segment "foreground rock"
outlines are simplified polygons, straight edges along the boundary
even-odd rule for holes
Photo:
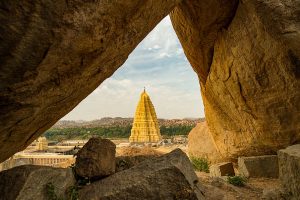
[[[229,162],[223,162],[225,163],[221,163],[215,164],[210,166],[209,170],[210,174],[210,176],[214,177],[229,176],[234,176],[235,174],[233,166],[233,164]]]
[[[243,157],[238,157],[238,168],[239,172],[242,176],[249,177],[259,177],[274,178],[278,178],[279,169],[278,168],[278,159],[277,155],[267,155],[263,156]]]
[[[24,165],[0,172],[0,200],[31,200],[35,199],[40,200],[49,200],[49,196],[54,194],[47,192],[46,184],[50,184],[54,187],[53,191],[55,195],[61,199],[68,199],[68,191],[71,187],[75,185],[75,179],[72,170],[70,169],[54,168],[42,166]]]
[[[107,139],[95,138],[91,138],[83,147],[77,154],[75,165],[75,170],[76,174],[82,177],[94,178],[95,179],[110,175],[114,173],[116,164],[115,160],[116,146],[114,143]]]
[[[190,162],[187,156],[179,148],[170,153],[151,160],[145,161],[127,170],[118,173],[84,187],[79,193],[79,198],[83,200],[88,200],[92,199],[97,200],[106,200],[110,199],[119,200],[128,199],[126,200],[149,199],[155,200],[160,199],[168,200],[179,199],[190,199],[188,200],[204,199],[201,186]]]
[[[278,151],[279,172],[279,178],[283,187],[292,197],[291,199],[300,199],[300,144],[298,144],[289,147],[285,149]]]

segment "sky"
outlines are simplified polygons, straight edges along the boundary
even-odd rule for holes
[[[190,65],[185,56],[182,48],[171,24],[169,15],[159,23],[135,49],[130,55],[126,62],[109,78],[107,79],[95,90],[69,113],[61,119],[64,120],[92,120],[99,119],[103,117],[133,117],[141,93],[145,87],[155,108],[156,112],[158,118],[172,119],[193,118],[204,117],[204,110],[197,76]]]

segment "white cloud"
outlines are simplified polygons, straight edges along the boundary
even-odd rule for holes
[[[115,72],[113,76],[104,81],[98,88],[85,99],[71,112],[62,119],[75,120],[90,120],[108,116],[113,117],[133,117],[140,94],[145,86],[155,106],[158,117],[165,118],[204,117],[203,106],[197,77],[184,55],[183,51],[171,24],[169,17],[166,17],[139,45],[130,55],[128,59],[122,67]]]

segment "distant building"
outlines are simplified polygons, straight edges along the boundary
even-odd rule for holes
[[[144,90],[141,94],[139,102],[136,111],[131,131],[131,135],[129,139],[130,143],[155,143],[161,140],[161,136],[158,124],[158,122],[155,110],[149,96],[144,89]]]
[[[37,139],[36,146],[36,150],[39,151],[46,151],[48,148],[48,142],[46,138],[47,137],[40,137]]]

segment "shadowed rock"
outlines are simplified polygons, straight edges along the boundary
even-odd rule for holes
[[[266,155],[264,156],[243,157],[238,157],[238,169],[240,174],[245,177],[261,177],[274,178],[278,178],[279,169],[278,168],[278,159],[277,155]]]
[[[75,170],[76,174],[82,177],[94,178],[95,179],[107,176],[115,173],[115,168],[116,164],[115,160],[116,146],[114,143],[107,139],[95,138],[91,138],[83,147],[77,154],[75,165]]]
[[[156,200],[159,199],[169,200],[178,199],[190,199],[188,200],[204,199],[201,186],[190,162],[187,156],[179,149],[177,149],[168,154],[142,162],[131,168],[117,173],[106,178],[86,186],[79,191],[79,199],[86,200],[90,199],[99,200],[113,199],[117,200],[129,199],[127,200],[150,199]]]
[[[75,185],[75,179],[73,175],[72,169],[53,168],[44,166],[24,165],[0,172],[0,200],[14,200],[18,199],[23,200],[31,200],[35,199],[42,200],[47,200],[50,198],[49,195],[55,195],[61,199],[67,199],[68,191],[71,187]],[[47,184],[53,185],[53,193],[47,190]]]
[[[279,178],[286,192],[287,193],[291,195],[290,199],[300,199],[300,144],[297,144],[278,151],[279,174]]]

